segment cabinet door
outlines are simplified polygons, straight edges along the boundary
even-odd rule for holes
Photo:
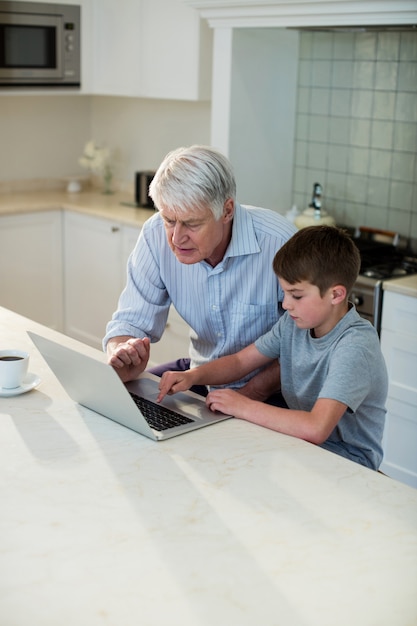
[[[92,70],[90,80],[91,93],[103,95],[140,96],[141,77],[140,75],[142,38],[142,0],[124,0],[120,3],[113,0],[91,0],[91,43],[89,47]]]
[[[63,321],[62,298],[62,239],[61,210],[34,213],[0,217],[0,301],[1,305],[54,329],[62,331]]]
[[[89,4],[89,16],[91,20],[91,41],[88,45],[91,71],[87,71],[89,88],[92,94],[192,100],[211,98],[211,65],[212,33],[206,22],[200,19],[197,10],[184,5],[183,0],[124,0],[120,3],[113,0],[92,0]]]
[[[403,333],[382,328],[381,337],[381,344],[389,375],[389,389],[387,403],[387,414],[383,440],[384,458],[380,470],[392,477],[417,488],[417,358],[417,335]]]
[[[381,346],[387,366],[389,378],[389,387],[387,403],[387,415],[383,441],[384,457],[380,470],[392,477],[417,488],[417,321],[417,299],[401,294],[390,292],[384,292],[381,338]]]
[[[184,100],[209,100],[211,96],[212,46],[212,32],[205,20],[201,19],[197,10],[186,6],[182,0],[142,0],[143,28],[142,32],[141,69],[141,91],[144,96],[152,98],[166,98]]]
[[[417,489],[417,422],[416,405],[412,405],[398,400],[390,395],[387,401],[387,414],[383,442],[384,457],[380,468],[382,472],[391,477]]]
[[[65,272],[64,290],[65,296],[65,333],[92,346],[101,348],[101,341],[107,324],[117,306],[118,298],[122,289],[121,270],[122,248],[122,229],[119,223],[66,211],[65,216],[64,260]]]

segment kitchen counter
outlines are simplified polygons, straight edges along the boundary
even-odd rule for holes
[[[7,193],[0,193],[0,215],[14,215],[24,213],[37,212],[43,210],[54,210],[62,208],[106,219],[113,220],[129,225],[141,227],[146,220],[154,213],[153,209],[130,207],[125,204],[132,203],[133,199],[131,194],[119,192],[107,195],[97,191],[82,191],[78,193],[68,193],[64,191],[52,191],[31,191]]]
[[[417,490],[305,442],[233,419],[158,444],[74,403],[68,397],[27,336],[30,329],[103,360],[104,354],[0,307],[0,346],[28,349],[31,353],[29,371],[41,377],[39,388],[17,397],[0,397],[1,485],[2,500],[1,535],[0,623],[10,626],[100,626],[164,626],[175,622],[185,626],[239,625],[336,626],[403,626],[417,623]]]
[[[384,281],[383,286],[383,290],[394,292],[413,297],[417,297],[417,274],[414,274],[400,278],[394,279],[388,281]]]

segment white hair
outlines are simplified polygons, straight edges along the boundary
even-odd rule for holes
[[[173,209],[181,214],[197,212],[209,208],[217,221],[222,216],[225,202],[229,199],[235,200],[236,192],[236,184],[233,170],[230,162],[223,154],[211,147],[200,145],[194,145],[189,147],[181,147],[167,154],[158,169],[149,187],[149,194],[158,210],[164,207]]]

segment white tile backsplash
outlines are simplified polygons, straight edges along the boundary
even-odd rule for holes
[[[350,115],[351,105],[351,92],[344,89],[331,89],[330,94],[330,115],[335,118],[343,117],[347,117]]]
[[[366,147],[371,145],[371,127],[372,121],[369,119],[357,119],[353,118],[351,121],[350,130],[350,141],[351,145],[356,146]]]
[[[417,92],[417,64],[412,62],[405,63],[398,64],[398,89],[402,91]]]
[[[361,119],[359,118],[369,119],[373,118],[374,100],[374,92],[368,89],[356,89],[352,91],[352,100],[351,117],[354,119]]]
[[[406,211],[411,210],[412,206],[413,190],[413,184],[399,181],[391,180],[390,182],[389,203],[389,207],[401,211]]]
[[[363,224],[374,227],[394,229],[416,241],[417,234],[417,33],[385,32],[363,32],[365,33],[305,32],[300,33],[300,46],[299,91],[294,171],[296,180],[294,200],[301,209],[309,203],[314,182],[321,182],[324,190],[324,206],[339,222],[354,226]]]
[[[413,122],[417,123],[417,102],[416,93],[408,92],[397,92],[396,104],[395,113],[395,119],[399,121],[409,122]]]
[[[401,151],[413,154],[415,154],[417,143],[417,124],[406,122],[397,122],[394,127],[393,149],[397,151]]]
[[[376,58],[376,51],[377,37],[372,33],[364,33],[359,36],[352,35],[354,38],[354,58],[358,60],[372,60]]]
[[[394,126],[393,122],[373,120],[371,124],[371,138],[370,142],[372,148],[378,148],[386,150],[391,150],[393,142],[393,130]]]
[[[399,56],[400,42],[400,38],[401,36],[399,32],[379,32],[377,35],[377,43],[376,56],[377,60],[390,61],[398,60]]]
[[[373,94],[373,99],[372,116],[374,119],[385,120],[393,120],[394,118],[396,95],[394,91],[374,91]]]
[[[316,88],[315,87],[311,89],[310,108],[310,113],[316,115],[328,115],[330,111],[330,89]]]
[[[373,65],[375,65],[374,84],[375,90],[379,90],[396,91],[397,83],[399,63],[395,62],[378,61]]]

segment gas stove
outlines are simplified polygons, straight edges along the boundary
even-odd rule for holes
[[[365,259],[362,263],[360,275],[378,280],[387,280],[387,279],[403,277],[408,275],[417,273],[417,257],[415,257],[396,253],[398,254],[392,255],[382,254],[383,257],[371,259]]]
[[[402,244],[400,236],[396,233],[378,230],[365,227],[360,227],[352,233],[353,239],[361,254],[361,266],[360,273],[351,294],[351,299],[355,305],[360,315],[373,323],[379,333],[380,332],[383,295],[382,282],[417,273],[417,257],[410,253]]]

